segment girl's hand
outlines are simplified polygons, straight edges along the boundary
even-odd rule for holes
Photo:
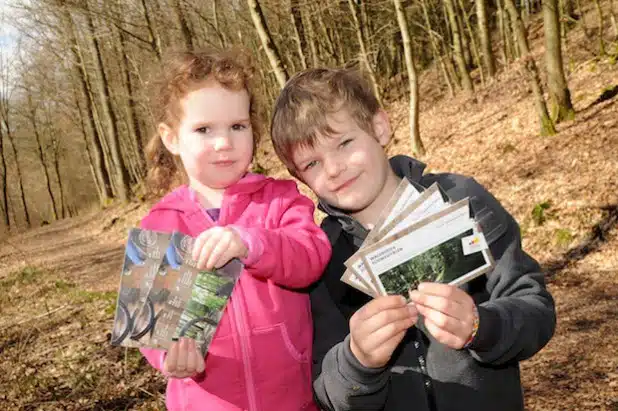
[[[462,349],[473,335],[475,323],[477,320],[474,300],[463,290],[455,286],[439,283],[420,283],[417,290],[410,291],[410,299],[415,303],[419,313],[424,316],[426,329],[441,343],[455,349]]]
[[[188,378],[193,377],[203,372],[205,368],[205,362],[203,357],[197,348],[195,340],[183,337],[178,341],[173,342],[168,350],[163,366],[163,370],[169,377],[176,378]]]
[[[203,269],[210,270],[221,267],[234,258],[246,258],[248,253],[248,249],[238,233],[234,229],[227,227],[213,227],[203,232],[196,238],[192,252],[192,258],[196,263],[196,267],[201,270]]]

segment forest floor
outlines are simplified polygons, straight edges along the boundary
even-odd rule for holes
[[[615,58],[595,58],[596,41],[587,40],[579,30],[571,31],[567,43],[568,80],[577,114],[575,120],[559,125],[556,136],[540,137],[530,89],[517,62],[490,83],[476,89],[476,102],[460,96],[440,99],[434,97],[440,79],[431,71],[421,76],[422,103],[421,132],[428,153],[421,158],[432,172],[448,171],[471,175],[488,188],[520,222],[525,250],[541,262],[547,273],[548,286],[556,301],[558,322],[555,336],[539,354],[521,364],[527,410],[618,410],[618,177],[618,65]],[[109,337],[126,234],[148,210],[148,203],[109,208],[17,234],[0,241],[0,410],[164,410],[164,379],[148,366],[137,350],[111,347]],[[388,106],[396,133],[388,153],[410,153],[407,128],[407,108],[403,99]],[[260,165],[272,176],[287,176],[267,143],[259,151]],[[536,60],[542,61],[542,30],[533,24],[532,37]]]

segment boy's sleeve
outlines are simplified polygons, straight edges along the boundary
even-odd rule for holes
[[[349,334],[343,342],[335,345],[327,352],[318,368],[314,368],[314,380],[313,387],[316,400],[321,409],[333,411],[362,410],[382,410],[386,402],[388,392],[389,372],[387,368],[369,369],[360,364],[351,351],[349,343],[350,338]]]
[[[313,215],[315,207],[312,201],[298,191],[295,181],[277,181],[272,188],[273,204],[267,218],[277,220],[267,222],[267,226],[276,228],[251,227],[247,228],[233,227],[239,230],[246,243],[250,243],[250,255],[245,261],[245,268],[251,275],[261,278],[270,279],[277,284],[289,288],[304,288],[315,282],[321,275],[331,256],[331,248],[326,234],[315,224]],[[259,251],[257,256],[255,252],[256,247]]]
[[[544,275],[538,263],[522,250],[519,225],[491,194],[475,181],[470,178],[468,186],[472,204],[481,204],[474,217],[481,223],[496,262],[494,270],[487,275],[486,289],[490,296],[489,300],[478,303],[479,321],[479,330],[469,349],[472,355],[481,362],[497,365],[513,361],[521,361],[534,355],[548,343],[554,333],[556,322],[554,300],[545,285]]]

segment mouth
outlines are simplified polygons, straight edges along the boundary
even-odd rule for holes
[[[336,187],[335,188],[333,191],[334,192],[339,192],[344,190],[353,184],[358,178],[358,176],[357,176],[348,180]]]
[[[219,160],[212,163],[215,164],[213,165],[220,167],[228,167],[234,164],[236,162],[232,160]]]

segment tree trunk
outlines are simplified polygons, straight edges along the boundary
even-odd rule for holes
[[[318,47],[316,43],[316,32],[314,24],[312,17],[309,12],[309,14],[304,14],[302,23],[306,23],[307,31],[307,40],[311,53],[311,57],[312,67],[318,67],[320,64]]]
[[[278,49],[274,43],[271,35],[268,29],[265,18],[258,0],[247,0],[252,20],[272,69],[280,87],[283,88],[288,78],[288,74],[283,66]]]
[[[471,47],[472,55],[474,60],[474,64],[479,70],[480,75],[482,84],[486,83],[485,82],[483,67],[481,61],[480,53],[475,36],[474,30],[472,28],[469,22],[469,16],[467,15],[463,0],[458,0],[459,4],[459,8],[462,14],[462,19],[466,28],[468,35],[469,39],[469,46]]]
[[[109,83],[105,70],[98,38],[96,35],[92,15],[87,8],[86,13],[87,24],[93,55],[94,53],[94,65],[97,76],[97,83],[98,93],[101,100],[100,104],[103,110],[113,165],[117,181],[116,190],[122,202],[126,202],[130,196],[129,178],[127,169],[120,148],[120,139],[116,115],[113,109]]]
[[[28,116],[32,125],[37,147],[37,151],[40,162],[44,172],[44,177],[46,186],[52,207],[53,217],[54,220],[58,220],[59,217],[56,205],[56,200],[54,197],[48,170],[45,162],[38,125],[36,119],[36,109],[32,101],[33,100],[29,89],[27,93],[28,109]]]
[[[531,54],[529,49],[526,30],[513,1],[514,0],[504,0],[507,9],[509,13],[513,31],[517,37],[518,44],[524,60],[526,70],[534,93],[536,106],[540,121],[541,131],[541,135],[554,135],[556,132],[554,125],[548,113],[543,94],[540,77],[536,64]]]
[[[545,38],[545,45],[546,49],[545,54],[546,59],[551,119],[557,123],[566,120],[570,120],[574,118],[575,112],[571,101],[569,89],[566,80],[563,68],[559,19],[558,0],[543,0],[543,7]]]
[[[420,136],[419,125],[419,100],[418,81],[408,26],[405,14],[400,0],[393,0],[395,7],[399,26],[402,38],[409,85],[410,96],[409,107],[409,121],[410,135],[412,151],[415,155],[419,156],[425,153],[424,147]]]
[[[449,96],[452,97],[454,96],[454,88],[447,70],[444,60],[443,56],[441,56],[437,46],[436,41],[431,23],[429,16],[428,9],[426,4],[426,0],[421,0],[420,4],[421,3],[426,29],[428,33],[430,43],[435,61],[439,63],[443,76],[449,92]]]
[[[30,227],[31,225],[30,217],[26,201],[23,183],[23,179],[21,169],[19,162],[12,132],[10,125],[8,121],[8,108],[4,106],[3,111],[0,115],[4,116],[3,120],[5,132],[8,139],[9,144],[11,145],[15,163],[17,177],[17,181],[19,189],[21,203],[24,210],[24,216],[27,227]]]
[[[59,141],[56,136],[52,136],[52,153],[53,155],[52,160],[54,167],[55,172],[60,194],[60,203],[59,207],[61,211],[63,220],[66,217],[65,203],[66,204],[64,193],[64,189],[62,179],[60,174],[59,157],[59,152],[60,148],[59,145]]]
[[[459,73],[464,90],[470,94],[473,93],[474,89],[470,75],[467,69],[462,45],[461,36],[453,2],[453,0],[445,0],[445,4],[452,34],[454,51],[455,55],[455,60],[459,69]]]
[[[496,69],[495,66],[495,61],[493,53],[489,28],[487,18],[487,14],[485,0],[475,0],[477,18],[478,20],[478,28],[481,45],[483,61],[487,74],[492,78],[495,74]]]
[[[82,96],[86,102],[86,110],[88,115],[83,116],[80,109],[80,116],[87,118],[93,141],[92,147],[94,151],[95,170],[100,190],[100,196],[101,204],[105,204],[110,199],[114,197],[112,191],[110,175],[106,164],[102,142],[103,138],[97,126],[98,115],[96,109],[93,94],[89,84],[88,73],[81,50],[77,41],[76,29],[70,14],[69,10],[66,5],[63,12],[63,18],[69,39],[70,47],[74,60],[74,71],[81,87]],[[76,96],[77,106],[79,110],[79,101]]]
[[[82,111],[81,105],[79,99],[76,88],[74,85],[73,90],[73,94],[75,102],[80,123],[80,127],[82,134],[88,160],[89,167],[99,198],[100,204],[104,204],[107,200],[107,197],[105,197],[103,189],[101,185],[101,177],[97,172],[95,168],[95,163],[88,139],[88,135],[87,128]]]
[[[220,46],[221,48],[225,48],[228,42],[228,40],[226,37],[224,32],[220,30],[219,20],[218,1],[219,0],[212,0],[212,10],[214,25],[213,23],[214,27],[218,35]]]
[[[194,38],[195,38],[194,34],[189,26],[185,13],[182,6],[182,0],[175,0],[173,6],[176,16],[177,17],[185,45],[186,49],[191,50],[195,49]]]
[[[126,113],[128,121],[128,128],[131,139],[133,142],[132,146],[134,154],[137,159],[138,172],[136,178],[138,183],[142,183],[144,175],[143,171],[145,167],[145,161],[143,143],[143,138],[139,122],[139,118],[137,110],[136,97],[136,93],[131,74],[127,44],[124,33],[119,30],[119,41],[120,51],[122,58],[122,70],[124,78],[125,87],[127,94],[127,108]]]
[[[302,20],[302,11],[300,7],[299,0],[291,0],[290,3],[292,26],[294,30],[295,38],[298,49],[298,52],[302,68],[305,69],[308,67],[308,62],[310,58],[308,55],[307,41]]]
[[[159,61],[162,59],[162,54],[160,37],[158,36],[157,27],[155,22],[147,5],[146,0],[141,0],[142,7],[144,12],[144,17],[146,21],[148,31],[151,44],[151,48]]]
[[[382,104],[380,89],[375,72],[369,60],[368,51],[365,43],[362,24],[359,15],[358,5],[355,2],[355,0],[347,0],[354,23],[356,34],[360,49],[360,57],[370,77],[376,98]]]
[[[11,227],[10,222],[9,210],[8,189],[8,172],[5,155],[4,144],[4,136],[2,127],[0,127],[0,159],[2,166],[2,192],[3,212],[3,216],[4,224],[9,232]]]

